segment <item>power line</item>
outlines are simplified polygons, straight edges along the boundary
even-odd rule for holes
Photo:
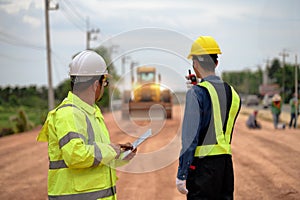
[[[72,18],[72,16],[70,16],[66,10],[63,9],[65,8],[61,8],[62,13],[66,19],[70,22],[78,29],[79,29],[79,30],[84,32],[85,30],[82,26],[75,22]]]
[[[78,18],[79,18],[83,21],[81,22],[85,22],[85,17],[81,15],[77,9],[72,2],[72,1],[67,0],[63,0],[65,1],[69,4],[66,4],[70,6],[72,11],[74,12],[72,13],[76,13],[74,14],[78,16]]]
[[[22,39],[15,36],[11,34],[6,33],[2,31],[0,31],[0,42],[3,42],[12,45],[21,47],[30,48],[36,50],[45,50],[45,48],[46,47],[42,46],[31,44],[27,42]]]
[[[34,57],[34,59],[29,59],[28,57],[24,58],[25,57],[19,57],[15,55],[11,56],[13,55],[1,54],[0,53],[0,57],[5,58],[12,61],[17,62],[21,62],[23,63],[22,67],[23,67],[25,62],[27,63],[29,62],[33,63],[34,61],[34,63],[44,61],[45,59],[44,57],[42,58],[37,59],[37,57]]]
[[[71,11],[72,12],[84,23],[86,23],[87,17],[87,16],[82,15],[74,4],[75,3],[70,0],[62,0],[67,2],[68,3],[64,5],[68,7],[69,7]],[[89,22],[90,23],[89,25],[93,27],[98,27],[94,24]],[[63,3],[65,3],[64,1]]]
[[[81,31],[84,31],[85,33],[85,25],[82,25],[86,23],[85,22],[84,18],[76,11],[75,10],[74,8],[70,8],[70,7],[65,1],[61,1],[62,3],[61,9],[62,13],[68,21],[72,23],[75,27]],[[74,7],[73,5],[72,7]]]

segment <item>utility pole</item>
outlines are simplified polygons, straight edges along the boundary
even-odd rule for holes
[[[50,1],[52,0],[45,0],[45,25],[46,39],[47,57],[47,61],[48,79],[48,109],[51,110],[54,108],[54,103],[55,105],[54,98],[54,92],[52,82],[52,75],[51,58],[51,52],[50,41],[50,37],[49,18],[49,10],[57,10],[58,8],[58,3],[55,3],[55,6],[53,7],[50,6]]]
[[[87,25],[86,40],[86,49],[90,49],[90,41],[95,40],[97,40],[97,34],[101,33],[100,32],[100,30],[99,29],[93,30],[95,29],[89,30],[89,18],[87,18]]]
[[[298,100],[299,102],[298,85],[298,68],[297,53],[295,56],[295,96],[297,100],[296,113],[295,112],[296,119],[295,117],[296,123],[296,127],[297,125],[297,120],[299,111],[298,108],[299,110],[298,102],[299,104]]]
[[[263,85],[265,85],[269,84],[270,80],[269,82],[268,70],[269,72],[269,65],[270,61],[271,60],[267,59],[264,61],[266,62],[266,66],[264,70],[263,68],[263,80],[262,81]]]
[[[131,71],[131,86],[133,86],[134,80],[134,66],[139,64],[137,63],[139,62],[136,62],[132,61],[131,64],[130,73]]]
[[[112,94],[112,88],[115,88],[114,82],[115,81],[111,80],[109,86],[108,85],[109,98],[108,105],[109,111],[112,111],[112,99],[113,101]],[[111,58],[113,53],[117,53],[119,46],[120,45],[112,45],[109,49],[109,55]],[[111,65],[112,65],[112,61],[111,63],[108,64]]]
[[[285,100],[285,58],[289,56],[288,52],[287,54],[284,48],[283,51],[284,52],[279,53],[279,56],[282,56],[282,65],[283,69],[282,86],[283,90],[282,97],[284,103]]]
[[[130,58],[130,56],[122,56],[121,60],[122,66],[121,71],[122,69],[121,74],[121,76],[123,76],[122,86],[123,84],[122,88],[123,86],[123,93],[125,90],[126,81],[125,78],[126,78],[125,73],[125,68],[126,60],[127,62]]]

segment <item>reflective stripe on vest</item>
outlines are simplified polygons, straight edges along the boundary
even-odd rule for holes
[[[98,199],[107,197],[112,196],[116,194],[116,188],[114,185],[113,187],[106,189],[93,192],[84,193],[76,194],[65,195],[53,196],[49,195],[49,200],[76,200],[93,199]]]
[[[211,145],[205,145],[197,146],[194,156],[197,157],[202,157],[212,155],[231,154],[231,149],[230,142],[234,124],[238,113],[240,108],[240,99],[238,95],[235,91],[231,86],[232,97],[232,101],[230,109],[226,126],[226,130],[225,135],[222,126],[222,121],[220,105],[218,95],[213,85],[207,81],[205,81],[198,84],[198,85],[207,89],[211,98],[213,115],[214,123],[214,128],[216,136],[217,144]]]
[[[92,167],[97,166],[99,165],[102,159],[102,154],[97,144],[94,143],[95,138],[93,129],[90,121],[87,115],[80,109],[76,106],[72,104],[65,104],[55,110],[58,110],[65,107],[72,107],[76,108],[84,113],[85,115],[87,127],[88,139],[88,144],[94,146],[95,159],[94,160]],[[59,147],[61,148],[73,139],[76,138],[81,138],[85,143],[86,141],[86,140],[85,136],[79,133],[71,132],[69,132],[63,137],[59,140]],[[65,164],[64,160],[60,160],[56,161],[49,161],[49,169],[56,169],[67,168],[69,167]]]

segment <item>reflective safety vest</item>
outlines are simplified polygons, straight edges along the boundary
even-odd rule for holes
[[[100,110],[96,105],[93,107],[87,104],[75,95],[69,92],[68,97],[55,109],[49,112],[47,119],[37,139],[39,141],[48,141],[49,168],[48,173],[48,197],[52,200],[82,200],[99,199],[112,200],[116,200],[116,173],[110,164],[115,161],[116,153],[110,145],[110,138]]]
[[[228,124],[226,124],[226,130],[224,134],[222,121],[220,104],[218,94],[214,86],[208,81],[205,81],[198,84],[199,86],[207,89],[209,93],[212,104],[212,112],[213,122],[212,127],[214,131],[209,133],[215,134],[216,140],[216,144],[210,144],[197,146],[194,156],[196,157],[200,157],[216,155],[227,154],[231,154],[231,138],[235,121],[240,109],[240,98],[236,91],[230,86],[232,96],[232,100],[228,115],[228,119],[224,121]]]

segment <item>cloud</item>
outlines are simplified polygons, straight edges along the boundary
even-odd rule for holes
[[[37,18],[27,15],[24,15],[22,19],[22,21],[30,25],[35,28],[39,27],[41,24],[41,20]]]
[[[6,13],[10,14],[14,14],[18,13],[22,10],[28,10],[32,7],[38,9],[42,9],[44,6],[44,1],[38,0],[14,0],[10,1],[7,1],[1,2],[0,7],[0,9],[5,11]]]

